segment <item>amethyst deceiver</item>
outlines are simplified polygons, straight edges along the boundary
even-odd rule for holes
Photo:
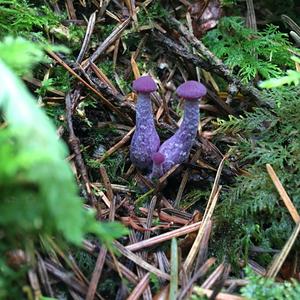
[[[150,93],[155,91],[157,88],[157,86],[153,79],[149,76],[143,76],[133,81],[133,90],[137,92],[136,117],[136,129],[133,136],[130,147],[130,158],[133,164],[142,169],[151,169],[152,163],[152,154],[157,152],[160,144],[160,140],[156,130],[153,118],[152,106],[151,104]]]
[[[150,175],[150,180],[159,178],[164,174],[163,169],[163,164],[165,160],[165,156],[161,153],[159,152],[155,152],[157,153],[152,154],[152,159],[153,163],[152,167],[152,171]]]
[[[161,153],[165,156],[165,160],[163,164],[163,172],[165,173],[176,164],[180,164],[185,161],[188,157],[196,136],[199,122],[199,102],[200,98],[204,96],[207,91],[204,85],[196,81],[187,81],[179,86],[176,91],[177,95],[185,100],[184,105],[184,115],[183,120],[179,128],[174,135],[167,140],[160,146],[159,151]]]

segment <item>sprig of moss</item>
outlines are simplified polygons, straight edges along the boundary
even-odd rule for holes
[[[236,178],[236,182],[232,187],[227,187],[226,192],[222,194],[222,202],[216,210],[220,228],[227,228],[227,233],[224,237],[228,244],[227,252],[231,253],[236,263],[238,256],[248,257],[248,253],[241,245],[240,240],[248,241],[248,248],[253,245],[276,249],[280,249],[286,241],[287,237],[292,231],[293,223],[285,207],[281,204],[279,196],[266,170],[265,164],[272,165],[296,207],[300,209],[299,183],[300,164],[300,141],[299,137],[300,127],[300,118],[299,114],[300,106],[299,96],[300,88],[286,88],[278,90],[264,92],[265,100],[269,103],[281,100],[281,107],[274,105],[274,109],[259,108],[241,118],[231,118],[228,122],[223,121],[219,130],[224,134],[230,135],[237,140],[233,147],[234,155],[248,172],[249,176],[240,176]],[[256,225],[260,230],[254,232],[249,229]],[[258,260],[262,258],[261,263],[266,264],[265,257],[259,256]]]
[[[236,17],[225,17],[221,19],[217,28],[207,33],[203,40],[206,45],[234,71],[240,76],[243,82],[246,83],[254,79],[258,73],[262,79],[267,79],[283,75],[282,67],[286,67],[286,65],[291,66],[289,58],[290,55],[288,49],[292,47],[288,40],[288,36],[286,34],[279,32],[277,27],[273,25],[268,25],[265,30],[256,32],[251,29],[246,27],[242,18]]]

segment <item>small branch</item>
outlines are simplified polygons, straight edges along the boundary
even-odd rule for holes
[[[201,222],[198,222],[193,224],[179,228],[170,232],[167,232],[158,236],[142,241],[138,242],[139,243],[129,245],[125,247],[127,249],[132,251],[136,251],[145,248],[158,244],[176,237],[182,236],[195,231],[199,229]]]
[[[128,300],[138,300],[143,293],[147,287],[149,283],[150,273],[148,273],[144,275],[144,276],[138,284],[134,289],[130,295],[127,299]]]
[[[274,170],[271,165],[267,164],[266,166],[268,173],[272,180],[285,205],[293,219],[295,223],[299,222],[300,221],[300,217],[293,203],[289,197],[287,193],[281,183]]]
[[[76,63],[80,64],[88,48],[89,43],[93,32],[96,20],[96,12],[95,12],[93,13],[92,13],[89,19],[87,27],[86,32],[82,46],[79,54],[76,60]]]
[[[107,251],[108,250],[104,247],[101,247],[96,263],[95,269],[94,269],[90,283],[87,294],[85,300],[93,300],[95,295],[98,284],[103,268]]]
[[[127,18],[124,22],[118,25],[113,31],[97,49],[90,58],[88,63],[86,67],[85,65],[84,68],[88,67],[90,63],[93,63],[109,46],[119,38],[122,33],[130,23],[131,19],[132,18]]]
[[[230,83],[236,85],[239,90],[244,94],[253,97],[256,101],[261,102],[259,90],[254,87],[249,83],[245,85],[240,81],[224,63],[205,47],[203,43],[196,38],[187,28],[174,18],[169,19],[171,22],[183,36],[184,36],[191,46],[198,50],[205,59],[193,54],[191,50],[183,47],[159,32],[154,33],[154,38],[160,41],[161,44],[166,47],[169,51],[186,60],[190,62],[196,66],[200,66],[207,71],[211,71],[218,75],[222,76],[224,78]]]
[[[286,243],[284,247],[282,249],[279,255],[275,257],[269,269],[266,274],[266,277],[275,278],[282,266],[297,238],[300,230],[300,222],[297,222],[297,223],[289,239]]]
[[[83,183],[83,185],[87,193],[91,207],[95,207],[97,201],[95,196],[92,192],[91,189],[91,185],[88,176],[87,170],[85,164],[84,164],[82,155],[80,149],[80,142],[76,135],[75,134],[73,127],[72,118],[72,101],[70,93],[69,92],[66,96],[65,100],[66,104],[66,114],[67,124],[69,132],[69,143],[71,148],[75,155],[75,160],[78,170],[81,175]]]
[[[170,276],[167,274],[161,271],[155,267],[145,261],[137,255],[132,252],[126,248],[121,244],[118,242],[116,241],[113,243],[114,245],[120,253],[126,257],[131,260],[136,264],[141,267],[151,272],[164,279],[170,280]]]

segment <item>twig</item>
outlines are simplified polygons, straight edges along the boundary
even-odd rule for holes
[[[113,243],[114,245],[120,253],[129,259],[133,261],[133,262],[146,270],[150,271],[151,272],[164,279],[170,280],[170,276],[167,274],[161,271],[155,267],[151,265],[135,254],[129,250],[119,243],[119,242],[116,241]]]
[[[110,202],[113,200],[114,195],[112,187],[108,176],[106,170],[104,166],[100,166],[99,170],[101,175],[103,184],[106,191],[107,196]]]
[[[76,279],[72,276],[71,277],[69,272],[64,272],[60,266],[59,268],[52,263],[48,262],[45,262],[45,265],[48,271],[57,278],[61,280],[63,282],[69,287],[75,291],[80,293],[81,295],[85,295],[87,291],[86,285]]]
[[[247,8],[247,23],[248,27],[254,30],[255,31],[257,31],[257,26],[255,12],[253,2],[253,0],[246,0]]]
[[[202,240],[205,229],[207,227],[213,213],[218,197],[218,195],[221,189],[221,186],[218,186],[219,181],[220,177],[225,161],[228,157],[228,153],[227,155],[225,155],[220,164],[218,169],[212,190],[209,198],[205,212],[203,217],[203,221],[199,229],[197,236],[189,253],[184,263],[184,267],[188,272],[198,252],[201,240]]]
[[[129,245],[125,247],[127,249],[132,251],[136,251],[145,248],[164,242],[173,238],[188,234],[195,231],[200,228],[201,222],[198,222],[193,224],[176,229],[170,232],[167,232],[158,236],[142,241],[138,242],[139,243]]]
[[[285,205],[293,219],[295,223],[298,223],[300,221],[300,217],[293,203],[289,197],[287,193],[281,183],[279,179],[271,165],[267,164],[266,166],[268,173],[272,180]]]
[[[214,70],[219,72],[229,83],[233,83],[240,89],[242,93],[251,95],[255,99],[261,102],[259,89],[258,90],[250,84],[244,85],[239,78],[232,74],[232,71],[218,58],[198,39],[180,22],[174,18],[171,18],[172,23],[173,23],[190,44],[198,50],[209,62],[213,66]]]
[[[86,167],[83,161],[83,158],[81,154],[80,147],[80,142],[76,135],[75,134],[73,127],[72,118],[72,101],[70,93],[68,93],[65,98],[66,104],[66,112],[67,124],[69,132],[69,143],[71,148],[75,155],[75,161],[80,174],[81,174],[82,179],[84,187],[87,193],[89,200],[91,206],[94,207],[96,206],[96,201],[97,201],[95,196],[91,190],[90,183],[88,176]]]
[[[218,300],[246,300],[246,298],[240,296],[224,293],[220,293],[213,299]],[[197,286],[193,288],[193,292],[200,296],[206,295],[207,297],[211,297],[213,294],[213,290],[208,289],[204,289],[200,287]]]
[[[282,266],[292,247],[298,236],[300,229],[300,222],[297,222],[297,223],[289,239],[286,243],[285,245],[278,256],[276,257],[275,258],[266,274],[266,277],[275,278],[277,274]]]
[[[96,19],[96,12],[95,12],[93,13],[92,13],[89,19],[87,27],[86,32],[82,46],[79,54],[76,60],[76,63],[80,64],[87,50],[94,28]]]
[[[118,25],[113,31],[105,40],[96,50],[90,58],[88,64],[82,68],[86,69],[89,65],[89,64],[94,62],[109,46],[119,38],[122,33],[130,23],[131,19],[132,18],[127,18],[124,22]]]
[[[146,300],[150,300],[152,299],[152,295],[151,291],[150,286],[147,286],[144,291],[143,294],[143,299]],[[131,230],[129,235],[130,241],[132,244],[137,242],[138,241],[136,232],[133,230]],[[139,279],[142,280],[146,273],[147,273],[144,269],[139,266],[136,266],[137,271]],[[146,256],[143,256],[143,254],[139,252],[135,254],[142,258],[146,261]]]
[[[72,20],[77,20],[77,18],[73,3],[73,1],[71,0],[66,0],[65,2],[66,8],[68,15],[69,19]]]
[[[228,275],[230,271],[230,265],[226,263],[222,263],[220,270],[217,273],[218,268],[212,273],[202,285],[201,287],[204,288],[209,288],[213,286],[214,286],[213,293],[210,297],[210,299],[215,299],[215,298],[219,293],[223,287],[224,285],[225,280],[228,278]]]
[[[85,300],[93,300],[95,295],[96,290],[102,271],[104,264],[107,251],[108,250],[104,247],[101,247],[96,263],[95,268],[92,274],[92,276],[88,290]]]
[[[130,140],[131,136],[135,129],[135,127],[133,127],[121,140],[107,151],[104,154],[99,160],[98,158],[98,162],[101,162],[108,158],[111,155],[116,151],[123,146]]]
[[[95,295],[97,286],[101,276],[107,252],[107,248],[103,245],[101,248],[97,259],[95,268],[92,274],[90,285],[89,284],[88,292],[85,299],[88,300],[93,300]],[[111,202],[110,208],[109,221],[114,221],[115,217],[115,198],[112,197]],[[121,273],[120,269],[118,265],[116,265],[116,269]],[[107,175],[106,172],[105,170],[105,174]]]
[[[192,51],[186,48],[179,45],[170,39],[166,36],[156,31],[153,38],[160,40],[161,44],[168,48],[169,51],[179,56],[192,63],[196,66],[199,66],[203,68],[207,71],[211,71],[218,75],[222,76],[224,78],[230,83],[234,83],[243,94],[252,96],[256,101],[261,102],[259,89],[258,90],[250,84],[245,85],[241,82],[239,78],[232,74],[231,70],[227,68],[220,59],[215,56],[205,47],[203,43],[196,38],[193,34],[191,34],[187,28],[174,18],[170,18],[172,22],[191,45],[191,46],[195,48],[202,54],[205,59],[200,58],[200,57],[193,54]]]
[[[127,299],[128,300],[138,300],[144,291],[147,287],[149,283],[150,273],[148,273],[144,275],[144,276],[138,284],[134,289],[130,295]]]
[[[214,258],[209,258],[195,273],[188,283],[180,293],[177,299],[180,300],[187,298],[186,295],[189,291],[194,283],[195,282],[205,275],[211,266],[215,263],[216,259]]]
[[[39,277],[48,296],[53,297],[54,297],[54,294],[50,283],[49,278],[46,267],[44,261],[40,255],[41,254],[37,253],[37,263]]]
[[[124,120],[127,124],[131,124],[132,125],[133,123],[127,115],[120,111],[120,109],[116,107],[112,104],[96,89],[87,82],[81,77],[68,65],[57,55],[53,52],[49,50],[47,50],[47,54],[50,56],[61,65],[71,74],[76,78],[83,84],[97,95],[100,99],[103,105],[113,111]]]
[[[188,168],[184,173],[182,177],[182,179],[177,193],[174,205],[175,209],[176,208],[178,207],[181,199],[187,182],[190,175],[190,171]],[[201,149],[198,149],[194,155],[191,160],[191,163],[195,163],[198,159],[200,157]]]
[[[207,226],[203,235],[203,237],[201,241],[200,248],[198,253],[196,262],[195,267],[195,269],[198,269],[203,264],[207,257],[208,248],[208,244],[210,236],[212,229],[212,221],[210,221]]]

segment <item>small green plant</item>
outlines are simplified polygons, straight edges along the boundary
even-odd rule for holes
[[[31,71],[35,64],[44,60],[44,54],[41,48],[35,44],[23,38],[19,37],[15,38],[9,36],[4,38],[4,39],[0,44],[0,58],[18,74],[23,75]]]
[[[79,197],[75,181],[70,168],[65,159],[67,155],[67,148],[57,137],[54,127],[40,109],[21,81],[14,75],[0,59],[0,77],[2,85],[0,92],[0,111],[1,115],[0,138],[0,188],[1,192],[0,209],[0,287],[4,285],[4,291],[0,288],[3,298],[21,299],[20,294],[22,278],[17,281],[21,273],[16,273],[6,264],[5,255],[8,251],[16,249],[32,249],[34,245],[38,244],[40,237],[46,236],[57,237],[58,240],[80,245],[86,233],[96,234],[109,248],[113,239],[122,235],[127,231],[118,223],[102,223],[95,221],[93,210],[83,210],[82,201]],[[5,55],[10,57],[6,61],[14,62],[23,57],[25,62],[31,61],[28,57],[15,51]],[[18,286],[18,297],[11,294]],[[14,55],[19,56],[14,60]]]
[[[283,299],[295,300],[299,299],[300,291],[300,284],[295,280],[288,282],[279,283],[274,281],[273,279],[269,278],[262,277],[254,273],[250,268],[246,268],[245,271],[249,282],[246,286],[241,289],[241,293],[244,298],[251,300],[264,300],[268,299],[277,300],[285,300]]]
[[[265,81],[261,82],[259,86],[262,88],[269,88],[267,89],[273,88],[280,87],[287,84],[288,85],[295,84],[293,85],[298,85],[300,82],[300,71],[291,70],[287,70],[287,75],[282,77],[269,79]],[[300,64],[300,60],[298,57],[294,56],[292,56],[291,59],[297,63]]]
[[[168,16],[168,11],[164,9],[164,8],[159,1],[156,1],[150,6],[146,8],[142,8],[142,9],[138,14],[138,19],[139,25],[144,25],[151,24],[152,21],[159,18],[166,18],[164,17]]]
[[[300,91],[298,87],[283,87],[282,89],[264,91],[265,101],[274,107],[272,110],[264,108],[258,108],[242,117],[238,118],[231,118],[227,121],[220,122],[220,132],[225,133],[235,139],[235,145],[232,145],[233,155],[248,173],[248,175],[238,176],[234,185],[226,188],[222,196],[223,201],[219,206],[217,212],[220,227],[228,233],[225,237],[227,244],[226,248],[220,249],[221,253],[230,252],[233,264],[242,256],[247,259],[249,247],[253,245],[262,247],[266,249],[280,249],[286,241],[287,237],[292,231],[293,223],[286,209],[281,202],[278,194],[266,170],[266,164],[272,165],[296,207],[300,209],[299,182],[300,162],[300,142],[299,138],[300,126],[300,103],[299,99]],[[258,256],[259,262],[266,266],[271,257],[263,256]],[[280,100],[281,106],[273,105]],[[220,246],[225,244],[219,241]],[[254,231],[253,228],[260,228]],[[240,243],[241,239],[245,243]]]
[[[217,28],[207,33],[203,40],[206,45],[220,58],[246,83],[254,79],[258,73],[262,79],[267,79],[283,75],[281,67],[286,66],[290,55],[287,49],[291,47],[286,34],[279,32],[277,27],[273,25],[268,25],[264,31],[256,32],[251,29],[246,27],[243,20],[238,17],[225,17],[221,19]],[[289,62],[288,66],[292,66]]]
[[[0,38],[4,38],[4,35],[21,36],[31,39],[31,38],[35,37],[39,39],[42,38],[42,35],[38,33],[44,30],[50,30],[50,28],[57,26],[59,23],[59,19],[58,15],[54,14],[46,5],[34,6],[29,1],[23,0],[2,0],[0,8]]]

